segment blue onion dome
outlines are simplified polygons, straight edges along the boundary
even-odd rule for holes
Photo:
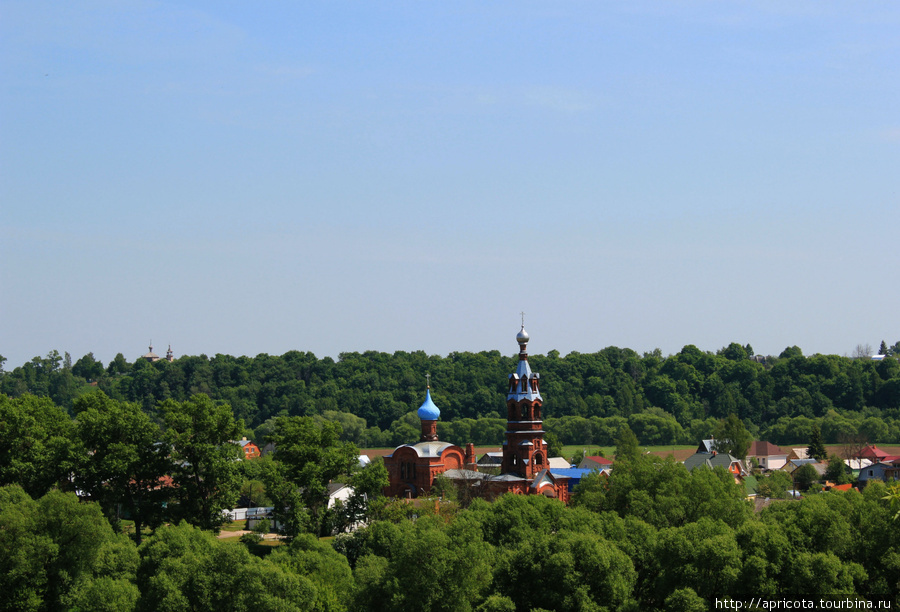
[[[426,394],[426,399],[419,408],[417,412],[418,417],[422,420],[438,420],[440,416],[440,410],[433,402],[430,395],[430,389],[427,389]]]

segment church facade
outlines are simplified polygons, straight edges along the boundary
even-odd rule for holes
[[[417,414],[421,420],[422,432],[419,443],[400,446],[384,459],[390,482],[384,493],[389,496],[412,498],[428,494],[438,475],[477,486],[480,496],[491,498],[504,493],[525,494],[539,494],[559,499],[567,504],[569,495],[566,477],[555,475],[550,471],[541,413],[540,374],[531,371],[526,350],[529,337],[523,326],[516,337],[520,349],[516,371],[508,376],[507,411],[507,423],[499,476],[478,472],[473,444],[469,443],[465,448],[438,440],[435,426],[441,413],[430,397],[430,384],[426,392],[426,398]]]
[[[468,444],[465,450],[454,444],[439,441],[436,431],[436,424],[441,412],[430,397],[430,384],[426,390],[426,399],[416,413],[421,421],[421,440],[415,444],[407,444],[396,448],[392,454],[385,457],[384,461],[389,477],[389,484],[385,492],[386,496],[413,498],[428,494],[437,476],[451,470],[466,468],[476,469],[473,444]]]

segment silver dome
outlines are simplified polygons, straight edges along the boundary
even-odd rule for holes
[[[518,343],[523,344],[527,343],[530,339],[529,335],[524,328],[523,325],[516,337]]]

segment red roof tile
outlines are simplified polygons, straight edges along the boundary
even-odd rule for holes
[[[604,465],[612,465],[613,461],[604,457],[598,456],[586,456],[585,459],[589,459],[599,464]]]
[[[888,457],[888,453],[880,449],[875,445],[868,445],[860,452],[859,456],[870,459],[874,459],[880,461],[884,460],[884,458]]]

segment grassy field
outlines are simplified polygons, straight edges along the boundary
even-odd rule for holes
[[[228,532],[241,531],[246,529],[246,520],[241,520],[237,521],[226,523],[221,527],[221,531]]]
[[[607,458],[612,459],[615,453],[615,446],[577,445],[564,445],[562,456],[571,460],[575,455],[582,456],[592,456],[601,455]],[[665,457],[669,454],[673,454],[677,460],[681,460],[693,453],[696,449],[696,445],[665,445],[661,446],[642,446],[641,449],[645,452]]]

